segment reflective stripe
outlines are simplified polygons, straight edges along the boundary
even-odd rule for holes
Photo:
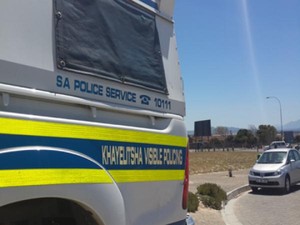
[[[29,143],[48,146],[52,146],[52,142],[57,146],[68,149],[74,149],[96,159],[101,165],[101,146],[104,145],[116,147],[120,146],[124,147],[128,146],[133,147],[162,149],[167,148],[169,155],[166,155],[166,160],[171,160],[173,156],[169,147],[172,146],[174,151],[183,151],[179,148],[186,146],[187,141],[186,137],[150,132],[128,130],[117,128],[108,128],[96,126],[53,122],[39,121],[9,118],[0,118],[0,133],[3,137],[7,136],[2,142],[10,147],[14,147],[6,142],[9,137],[15,140],[16,146],[25,146]],[[106,165],[108,173],[104,170],[93,168],[86,168],[90,165],[82,164],[83,168],[76,168],[80,165],[72,165],[66,164],[66,168],[61,167],[52,160],[47,164],[47,168],[37,168],[31,167],[36,164],[21,165],[16,158],[11,157],[14,163],[18,163],[19,169],[4,167],[0,172],[0,187],[23,186],[66,184],[95,183],[106,184],[116,182],[116,183],[135,182],[151,182],[162,181],[183,180],[184,174],[183,165],[177,165],[177,169],[172,165],[154,165],[153,167],[144,165],[138,165],[134,168],[127,168],[123,171],[122,165],[115,165],[113,160],[110,166]],[[44,159],[42,153],[38,152],[38,159]],[[140,157],[145,160],[144,150]],[[112,155],[110,160],[115,159],[116,155]],[[26,139],[28,138],[35,138],[31,141]],[[113,151],[106,154],[118,153]],[[58,166],[55,168],[48,168],[53,166]],[[99,156],[95,154],[99,151]],[[36,160],[33,156],[31,160]],[[26,168],[22,166],[30,165]],[[76,162],[72,159],[70,162]],[[22,145],[23,141],[26,145]],[[72,147],[76,144],[76,148]]]
[[[59,123],[40,121],[25,120],[8,118],[0,118],[0,134],[28,135],[35,136],[70,138],[84,139],[95,140],[112,141],[125,142],[137,143],[154,144],[169,145],[181,147],[185,147],[187,142],[187,138],[185,137],[166,134],[148,132],[128,130],[117,128],[107,128],[103,127],[74,124]]]
[[[109,172],[117,183],[134,182],[145,182],[162,181],[183,180],[184,176],[184,170],[110,170]]]
[[[65,184],[100,183],[112,183],[112,181],[108,174],[104,170],[94,169],[20,169],[16,170],[0,170],[0,187],[30,186],[43,185]]]
[[[32,186],[50,185],[67,184],[112,184],[113,182],[108,174],[104,170],[94,169],[19,169],[17,170],[0,170],[0,187]],[[168,181],[179,180],[183,180],[184,174],[184,170],[110,170],[109,172],[112,176],[116,183],[146,182]]]

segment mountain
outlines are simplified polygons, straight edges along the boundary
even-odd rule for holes
[[[283,128],[284,131],[300,131],[300,118],[299,120],[290,122],[284,125]]]
[[[300,132],[300,118],[299,120],[290,122],[283,125],[283,130],[285,131],[289,131]],[[238,130],[242,129],[241,128],[231,127],[227,127],[227,128],[230,133],[234,135],[237,134]],[[193,130],[189,130],[191,131],[188,131],[188,135],[194,135],[194,131]],[[216,127],[211,127],[211,131],[214,135]],[[276,127],[277,131],[280,131],[281,127],[277,125]]]
[[[229,134],[236,135],[237,133],[241,128],[231,127],[226,127],[228,130]],[[216,127],[211,127],[211,131],[212,135],[216,133]],[[193,130],[189,130],[188,133],[188,135],[192,136],[194,135],[194,131]]]

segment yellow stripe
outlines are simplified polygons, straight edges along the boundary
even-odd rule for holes
[[[183,180],[184,178],[184,170],[110,170],[109,172],[117,183],[138,182],[145,182],[162,181],[166,181]]]
[[[141,143],[156,144],[178,146],[182,147],[186,147],[187,141],[186,137],[163,134],[154,133],[148,132],[136,131],[113,128],[106,128],[102,127],[72,124],[59,123],[40,121],[25,120],[8,118],[0,118],[0,134],[28,135],[35,136],[55,137],[64,138],[75,138],[96,140],[113,141],[124,142]]]
[[[14,170],[0,170],[0,188],[6,187],[29,186],[53,185],[64,184],[112,184],[113,182],[108,174],[104,170],[94,169],[18,169]],[[113,178],[116,183],[148,182],[168,181],[183,180],[184,178],[184,170],[110,170],[109,172]]]
[[[0,187],[26,186],[44,185],[65,184],[71,184],[104,183],[112,183],[111,179],[107,173],[103,170],[95,169],[18,169],[16,170],[0,170]]]

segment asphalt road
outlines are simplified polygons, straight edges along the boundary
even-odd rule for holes
[[[242,195],[237,198],[230,201],[223,212],[223,217],[227,225],[295,225],[300,225],[300,186],[298,185],[293,188],[292,192],[286,195],[282,195],[280,192],[273,190],[262,190],[256,194],[252,193],[251,191],[243,193]]]

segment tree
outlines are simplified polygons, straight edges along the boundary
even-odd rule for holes
[[[222,145],[221,141],[217,138],[214,137],[210,139],[210,147],[211,145],[214,150],[214,152],[216,148],[220,148]]]
[[[229,132],[227,127],[224,127],[220,126],[215,128],[215,134],[219,135],[220,137],[218,141],[213,141],[216,143],[213,143],[214,149],[215,151],[215,147],[219,147],[224,149],[222,150],[225,151],[225,142],[226,136],[227,136]]]
[[[277,131],[275,127],[270,125],[260,125],[258,130],[257,131],[257,136],[260,144],[265,145],[271,143],[274,139],[275,141],[276,137]]]
[[[255,136],[257,132],[257,129],[255,125],[249,125],[249,129],[247,130],[250,130],[253,135]]]
[[[240,129],[237,134],[235,138],[235,142],[240,145],[244,147],[251,147],[255,145],[257,140],[256,138],[250,130],[244,129]]]
[[[221,136],[225,137],[229,132],[227,127],[225,127],[219,126],[221,127],[216,127],[215,132],[217,134]]]
[[[231,147],[233,151],[234,149],[234,136],[232,135],[228,135],[225,140],[226,146],[227,148]]]

